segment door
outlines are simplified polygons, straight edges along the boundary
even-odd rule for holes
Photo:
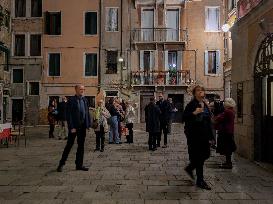
[[[141,40],[144,41],[154,41],[154,10],[152,9],[145,9],[142,11],[141,20]]]
[[[12,122],[15,123],[23,120],[23,99],[12,99]]]
[[[178,111],[175,114],[174,112],[173,118],[173,122],[176,123],[181,123],[182,121],[182,117],[184,109],[184,95],[182,94],[169,94],[168,97],[171,98],[172,98],[174,106],[175,106]]]
[[[167,41],[178,41],[179,39],[179,9],[169,9],[167,10],[166,21],[167,37]]]

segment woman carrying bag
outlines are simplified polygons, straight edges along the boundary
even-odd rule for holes
[[[101,99],[98,103],[98,107],[95,110],[93,125],[93,128],[95,132],[96,136],[96,147],[95,151],[99,151],[103,152],[104,151],[105,141],[105,133],[107,133],[109,129],[107,121],[107,119],[111,117],[111,116],[108,110],[104,107],[103,102]]]

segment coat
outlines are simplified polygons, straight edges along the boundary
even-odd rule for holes
[[[160,116],[161,112],[159,107],[154,103],[150,102],[145,108],[145,116],[146,128],[146,132],[153,133],[159,133],[160,131]]]
[[[66,114],[68,127],[69,130],[73,129],[77,129],[81,127],[80,120],[80,114],[79,105],[78,107],[79,100],[77,96],[76,95],[74,96],[69,98],[68,102],[67,103],[67,110]],[[85,119],[84,124],[85,128],[89,129],[91,126],[91,117],[89,113],[88,102],[86,98],[84,96],[83,99],[85,106]]]
[[[203,162],[210,157],[210,140],[214,140],[212,129],[211,121],[211,117],[208,106],[204,103],[204,107],[206,110],[206,114],[200,113],[202,114],[194,115],[193,113],[196,109],[196,108],[200,107],[199,101],[195,99],[193,99],[186,107],[184,112],[183,115],[183,120],[185,123],[184,131],[187,138],[188,150],[190,160],[194,162]]]
[[[94,119],[98,121],[99,124],[98,124],[97,128],[94,129],[95,132],[99,132],[100,130],[100,126],[102,125],[104,129],[104,131],[106,134],[109,130],[109,126],[107,122],[107,118],[108,120],[111,116],[108,110],[104,107],[97,107],[95,110],[94,115]]]
[[[172,111],[172,107],[169,101],[165,100],[161,101],[157,101],[156,105],[160,108],[161,113],[160,116],[160,120],[161,124],[168,124],[171,119]]]
[[[135,110],[131,105],[127,107],[125,113],[125,120],[126,124],[134,123],[135,119],[135,113],[136,115]]]

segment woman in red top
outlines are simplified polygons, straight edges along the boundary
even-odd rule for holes
[[[218,130],[217,147],[216,152],[226,156],[226,162],[220,166],[223,168],[228,169],[232,169],[232,163],[231,158],[232,154],[236,149],[236,145],[234,141],[234,129],[235,109],[236,104],[235,102],[232,98],[228,98],[224,100],[224,105],[225,109],[224,112],[215,117],[214,120],[216,124],[216,129]]]

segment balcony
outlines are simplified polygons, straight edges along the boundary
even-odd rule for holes
[[[179,70],[175,71],[132,71],[131,75],[132,79],[132,85],[135,86],[141,86],[145,85],[150,86],[156,86],[154,85],[161,86],[185,86],[190,80],[190,71],[188,70]]]
[[[171,42],[178,43],[185,43],[187,40],[187,30],[178,29],[164,28],[138,28],[133,30],[132,29],[131,34],[132,42],[137,43],[166,43],[168,42],[173,43]]]
[[[250,12],[264,0],[239,0],[237,4],[238,14],[237,18],[240,19],[245,16]]]

